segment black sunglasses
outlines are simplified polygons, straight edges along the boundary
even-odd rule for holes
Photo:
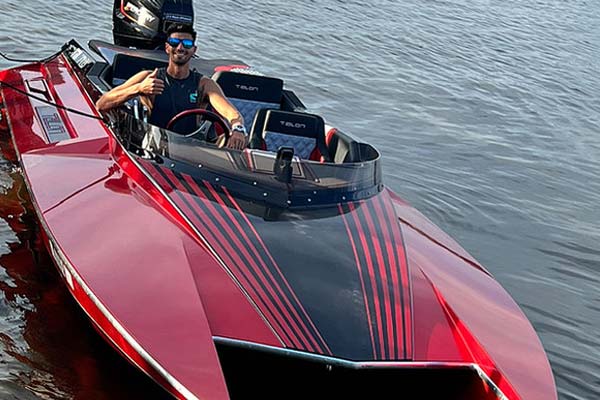
[[[170,37],[167,40],[167,42],[170,46],[175,48],[179,46],[180,42],[182,44],[185,49],[189,49],[193,47],[195,42],[191,39],[182,39]]]

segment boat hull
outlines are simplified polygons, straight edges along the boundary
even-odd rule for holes
[[[325,207],[292,207],[273,213],[269,206],[246,200],[222,181],[209,179],[195,166],[163,157],[159,162],[130,153],[119,140],[123,132],[99,119],[93,104],[98,94],[73,60],[63,54],[49,61],[0,72],[1,90],[5,130],[9,132],[49,250],[70,292],[107,341],[176,398],[242,399],[256,381],[276,387],[266,375],[309,377],[325,383],[363,382],[384,392],[394,379],[416,384],[436,378],[441,383],[455,374],[464,378],[463,390],[451,398],[547,400],[557,398],[551,369],[538,336],[520,308],[486,269],[432,222],[383,185],[365,197],[336,202]],[[39,96],[60,106],[79,110],[87,116],[48,106]],[[249,154],[230,152],[227,159],[243,158]]]

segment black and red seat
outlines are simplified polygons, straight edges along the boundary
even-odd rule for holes
[[[259,109],[255,116],[250,134],[249,143],[250,148],[259,149],[276,152],[282,147],[290,147],[294,149],[294,154],[300,158],[318,161],[332,161],[325,140],[325,127],[324,120],[318,115],[301,112],[295,112],[270,109]]]
[[[250,131],[251,125],[258,110],[267,108],[272,109],[280,109],[283,95],[283,80],[276,78],[229,71],[219,71],[213,75],[213,79],[217,82],[230,102],[238,109],[244,119],[246,130]]]

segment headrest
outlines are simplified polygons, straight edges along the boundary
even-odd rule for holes
[[[265,118],[262,131],[275,132],[289,135],[323,139],[324,141],[324,121],[320,116],[312,114],[296,112],[291,112],[271,109],[265,111]]]
[[[280,104],[283,93],[283,80],[277,78],[254,75],[228,71],[219,71],[212,77],[220,86],[227,97],[262,102]]]

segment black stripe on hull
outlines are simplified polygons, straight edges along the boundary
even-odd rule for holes
[[[250,244],[250,248],[258,253],[256,260],[263,264],[263,267],[268,269],[271,273],[270,278],[274,286],[278,287],[284,299],[288,299],[287,306],[289,311],[294,317],[294,322],[301,327],[303,335],[310,340],[310,345],[315,347],[315,351],[324,354],[331,354],[327,347],[327,345],[304,310],[300,302],[283,275],[279,267],[258,235],[249,220],[242,217],[243,213],[239,212],[227,212],[230,210],[239,210],[239,206],[233,197],[229,196],[225,189],[222,196],[209,183],[204,182],[205,186],[210,189],[211,199],[223,205],[219,208],[219,213],[228,215],[231,221],[242,229],[248,240],[243,244],[247,245]],[[240,231],[236,231],[240,235]]]
[[[285,210],[275,218],[264,217],[256,204],[235,199],[225,187],[218,186],[181,172],[175,163],[171,169],[142,160],[141,162],[198,232],[213,249],[229,273],[280,339],[285,347],[357,361],[380,360],[409,360],[411,356],[410,289],[406,259],[400,227],[389,196],[385,191],[365,201],[341,204],[316,210]]]
[[[308,316],[288,283],[249,222],[241,216],[233,198],[218,193],[216,189],[206,182],[198,182],[188,175],[181,174],[166,168],[147,163],[147,168],[153,176],[159,175],[165,190],[185,215],[193,214],[192,222],[202,234],[213,238],[211,245],[221,242],[215,237],[220,234],[225,242],[213,249],[226,261],[231,273],[244,282],[243,287],[248,286],[249,295],[264,313],[265,317],[284,341],[287,347],[323,354],[331,354],[325,342]],[[211,227],[217,228],[216,234]]]

